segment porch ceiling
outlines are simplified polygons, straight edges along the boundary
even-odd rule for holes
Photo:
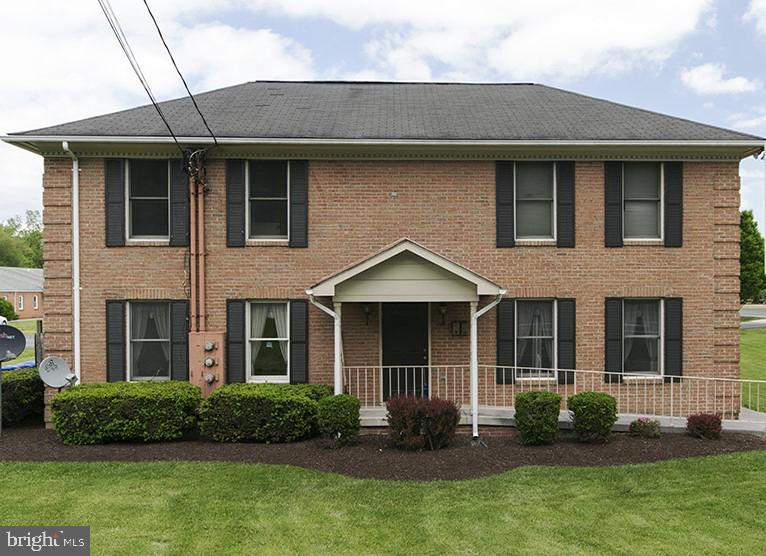
[[[330,296],[337,302],[438,302],[477,301],[481,295],[497,296],[505,292],[501,287],[480,275],[406,238],[397,242],[312,286],[308,291],[315,296]]]

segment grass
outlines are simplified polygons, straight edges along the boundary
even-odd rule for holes
[[[8,324],[18,329],[26,335],[30,335],[37,332],[37,319],[31,319],[27,320],[11,321]]]
[[[766,329],[746,329],[740,331],[740,360],[741,378],[755,380],[766,380]]]
[[[205,462],[103,463],[0,463],[0,523],[6,525],[89,524],[94,554],[502,554],[561,553],[566,554],[763,553],[766,541],[762,518],[766,513],[766,452],[750,453],[606,468],[528,467],[473,481],[404,483],[354,479],[290,467]]]
[[[746,316],[744,317],[740,317],[740,321],[743,322],[747,322],[757,320],[762,320],[766,317],[752,317]]]

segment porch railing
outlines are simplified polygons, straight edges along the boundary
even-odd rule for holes
[[[585,391],[604,392],[616,397],[619,413],[654,416],[682,417],[702,412],[719,414],[725,419],[757,420],[766,422],[766,416],[752,412],[766,413],[766,381],[691,376],[673,377],[585,370],[561,370],[480,365],[478,369],[479,377],[479,406],[505,408],[513,407],[515,396],[520,392],[545,390],[559,393],[562,397],[562,411],[567,409],[567,397]],[[450,399],[466,407],[470,405],[470,366],[457,366],[363,367],[343,367],[344,391],[359,398],[363,407],[381,407],[390,396],[409,395]]]

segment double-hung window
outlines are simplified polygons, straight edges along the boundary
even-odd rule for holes
[[[17,310],[19,311],[23,311],[24,309],[24,297],[23,295],[19,295],[17,299]]]
[[[38,297],[39,296],[35,295],[33,297],[33,309],[37,310],[39,308],[39,304]]]
[[[555,180],[555,163],[549,162],[517,162],[514,167],[515,177],[514,181],[515,185],[515,237],[522,240],[526,239],[535,240],[555,239],[555,197],[556,193]]]
[[[640,374],[663,375],[662,354],[662,343],[663,321],[662,300],[634,299],[624,299],[623,304],[623,372],[629,374]]]
[[[662,200],[663,192],[663,164],[654,162],[625,162],[623,166],[623,208],[624,212],[623,227],[623,238],[628,239],[661,239],[663,230]]]
[[[128,239],[134,239],[165,240],[169,239],[169,220],[170,168],[167,160],[131,159],[126,162],[127,203]]]
[[[289,162],[278,160],[251,161],[247,166],[248,202],[248,238],[253,239],[272,239],[283,240],[288,239],[289,177]]]
[[[247,355],[249,372],[247,379],[251,382],[289,382],[289,314],[287,302],[268,302],[254,301],[249,304],[248,318],[249,346]]]
[[[522,378],[550,378],[555,377],[555,369],[557,365],[556,354],[556,303],[552,300],[516,300],[516,357],[517,377]]]
[[[166,380],[171,378],[171,327],[170,302],[145,302],[128,302],[128,321],[129,339],[128,346],[129,380]]]

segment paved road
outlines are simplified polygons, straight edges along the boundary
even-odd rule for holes
[[[760,320],[745,321],[740,324],[740,329],[753,329],[766,328],[766,319],[758,319]]]
[[[740,317],[758,317],[758,320],[756,320],[741,322],[740,327],[742,329],[749,329],[766,328],[766,305],[744,305],[740,311]]]

